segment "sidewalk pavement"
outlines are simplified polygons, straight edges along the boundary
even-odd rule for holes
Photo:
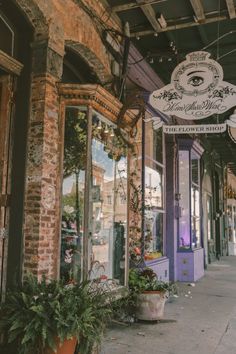
[[[129,326],[115,325],[108,329],[104,340],[102,346],[101,354],[209,354],[236,354],[236,257],[232,256],[222,258],[221,260],[211,264],[206,272],[204,277],[193,286],[181,283],[179,285],[179,297],[171,299],[165,306],[165,319],[155,324],[141,323],[136,323]]]

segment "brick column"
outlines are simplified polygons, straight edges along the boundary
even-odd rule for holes
[[[58,275],[59,241],[59,225],[60,207],[59,203],[60,189],[59,162],[60,155],[59,146],[59,125],[58,121],[59,111],[59,101],[56,84],[60,79],[62,72],[63,56],[48,46],[48,42],[36,42],[32,46],[33,50],[30,118],[28,132],[25,198],[24,221],[24,247],[23,262],[24,272],[29,271],[40,277],[44,274],[49,278],[53,278]]]

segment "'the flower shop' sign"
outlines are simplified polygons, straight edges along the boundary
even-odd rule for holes
[[[171,77],[171,83],[158,90],[154,91],[150,96],[150,104],[155,108],[168,115],[174,115],[184,119],[193,120],[205,118],[215,114],[221,114],[236,104],[236,86],[224,81],[223,80],[223,71],[221,65],[214,60],[210,59],[210,55],[208,52],[198,51],[190,53],[186,56],[186,60],[179,64],[174,70]]]

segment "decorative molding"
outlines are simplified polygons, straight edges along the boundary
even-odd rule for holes
[[[12,74],[19,76],[22,70],[23,66],[20,62],[8,55],[1,50],[0,51],[0,68],[1,68]]]
[[[97,111],[115,123],[117,122],[119,114],[123,106],[121,102],[110,93],[103,88],[103,87],[99,85],[89,84],[82,85],[74,84],[65,84],[59,83],[58,86],[59,94],[61,97],[61,101],[68,105],[83,105],[90,106]],[[135,113],[130,110],[127,110],[124,116],[124,121],[120,122],[122,126],[127,128],[132,126],[132,123],[136,116]]]

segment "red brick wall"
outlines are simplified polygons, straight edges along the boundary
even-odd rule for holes
[[[110,58],[100,37],[100,31],[94,24],[91,18],[73,0],[29,0],[15,0],[35,28],[35,42],[32,46],[33,53],[30,116],[28,130],[25,196],[24,223],[24,248],[23,261],[24,271],[34,272],[39,278],[44,274],[50,278],[58,276],[60,238],[59,234],[60,222],[60,210],[61,178],[59,174],[60,153],[59,110],[59,99],[57,89],[57,84],[60,80],[62,72],[63,57],[65,44],[73,45],[77,52],[88,61],[101,78],[107,79],[110,75]],[[93,10],[104,17],[106,13],[102,9],[100,2],[91,0],[85,4],[93,6]],[[109,25],[115,25],[110,18]],[[111,15],[107,14],[107,18]]]
[[[59,152],[58,148],[59,142],[58,115],[59,106],[56,85],[56,79],[51,75],[47,75],[33,77],[32,84],[31,111],[28,141],[28,150],[25,204],[25,225],[24,229],[25,239],[25,245],[24,264],[25,270],[31,270],[39,276],[44,273],[51,277],[57,275],[58,243],[59,209],[58,200],[58,184]]]

